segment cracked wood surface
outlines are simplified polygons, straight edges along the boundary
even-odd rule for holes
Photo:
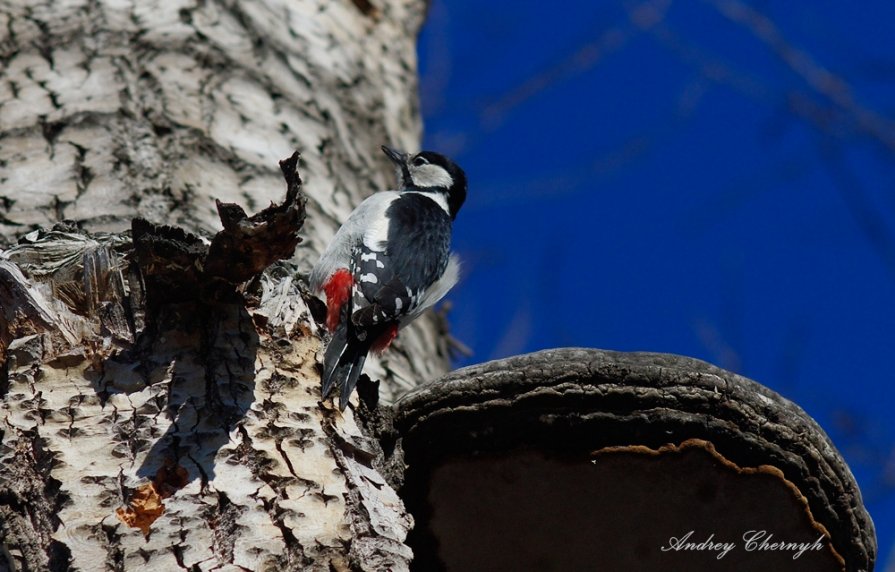
[[[378,148],[384,143],[412,150],[419,148],[421,127],[418,108],[415,41],[426,11],[424,0],[382,0],[377,2],[265,0],[244,3],[233,0],[16,0],[0,5],[0,246],[8,245],[24,234],[65,219],[74,220],[91,232],[119,232],[129,228],[135,215],[155,224],[170,224],[201,235],[219,229],[216,199],[254,212],[279,198],[281,185],[275,163],[299,148],[310,216],[305,227],[305,240],[292,261],[306,272],[354,206],[371,193],[394,185],[392,168]],[[389,354],[368,360],[367,373],[382,381],[381,396],[387,402],[421,382],[442,375],[448,368],[448,348],[443,319],[431,313],[406,328]]]
[[[5,548],[0,563],[22,569],[136,570],[405,569],[411,554],[403,542],[411,522],[397,496],[366,464],[379,445],[365,438],[351,418],[317,407],[319,375],[313,365],[321,341],[302,294],[301,278],[353,207],[371,193],[393,184],[391,167],[378,149],[383,142],[415,150],[419,142],[415,39],[426,8],[422,0],[383,0],[372,5],[322,0],[237,2],[232,0],[16,0],[0,6],[0,247],[20,243],[0,255],[0,418],[0,534]],[[195,285],[144,277],[125,230],[134,226],[141,239],[167,224],[193,234],[189,248],[200,249],[223,223],[235,232],[212,247],[238,254],[245,212],[254,212],[283,196],[277,161],[300,148],[308,215],[301,243],[289,263],[278,262],[228,296],[196,308]],[[389,355],[368,361],[367,373],[380,380],[384,401],[448,369],[444,321],[431,314],[406,329]],[[153,283],[188,299],[153,307],[145,289]],[[208,271],[224,281],[257,268],[222,264]],[[163,477],[172,458],[188,475],[185,484]]]
[[[27,351],[24,343],[12,348],[9,389],[3,408],[2,486],[7,500],[0,509],[7,514],[3,543],[30,565],[23,569],[133,570],[222,569],[264,570],[347,569],[382,570],[410,560],[410,551],[402,542],[411,523],[396,495],[374,471],[335,445],[328,433],[339,433],[341,442],[365,441],[352,419],[328,408],[321,416],[315,361],[320,342],[310,334],[284,339],[256,335],[251,319],[237,306],[216,306],[219,331],[212,348],[202,348],[201,332],[167,329],[142,363],[116,360],[97,365],[82,355],[54,366],[43,365],[52,334],[38,334]],[[189,476],[183,487],[164,500],[164,509],[146,536],[137,528],[129,528],[116,517],[116,508],[129,503],[131,492],[173,457]],[[218,357],[209,372],[208,349]],[[37,514],[37,521],[21,522],[26,514]],[[364,522],[367,513],[384,522]],[[174,314],[168,320],[179,323],[184,316]]]
[[[666,354],[617,352],[571,348],[545,351],[499,360],[457,370],[404,396],[396,403],[394,426],[408,470],[401,497],[418,508],[419,497],[425,494],[427,472],[453,456],[462,460],[527,448],[558,454],[595,451],[602,448],[641,446],[654,449],[695,439],[711,443],[719,454],[740,467],[772,466],[805,497],[813,519],[830,534],[835,551],[843,557],[848,571],[872,570],[877,548],[873,525],[851,471],[823,430],[798,406],[756,382],[695,359]]]
[[[320,403],[317,356],[321,345],[301,291],[275,267],[262,281],[279,285],[244,296],[246,268],[260,269],[292,251],[304,214],[293,157],[282,164],[289,188],[286,201],[251,217],[222,208],[225,228],[208,245],[182,230],[135,220],[134,245],[117,235],[83,235],[63,225],[49,232],[35,232],[0,258],[0,360],[5,378],[0,433],[0,540],[8,569],[146,570],[364,570],[405,569],[412,555],[403,541],[413,523],[395,492],[370,464],[380,453],[378,443],[364,436],[351,415]],[[238,250],[214,245],[239,243]]]

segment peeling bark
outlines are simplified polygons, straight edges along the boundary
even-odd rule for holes
[[[249,570],[405,569],[413,554],[403,542],[412,523],[400,499],[371,466],[379,445],[363,435],[351,416],[319,402],[318,335],[301,290],[276,267],[263,275],[257,274],[293,252],[305,214],[305,198],[299,191],[296,155],[281,164],[287,184],[286,200],[250,217],[233,205],[219,205],[224,228],[208,242],[179,229],[135,219],[131,242],[118,235],[93,235],[65,227],[34,235],[4,253],[0,294],[2,345],[9,382],[3,405],[4,423],[0,509],[10,516],[0,536],[15,569],[131,569],[145,565],[157,570],[227,567]]]
[[[419,143],[415,40],[426,8],[423,0],[385,0],[378,2],[183,0],[172,1],[18,0],[0,6],[0,245],[0,424],[0,565],[24,570],[235,569],[341,570],[406,569],[411,554],[403,542],[411,523],[400,500],[369,465],[380,445],[365,437],[352,416],[318,403],[320,335],[312,317],[320,303],[306,295],[301,278],[353,207],[372,192],[391,186],[392,168],[378,150],[383,142],[413,150]],[[448,368],[443,321],[431,315],[408,328],[386,360],[371,360],[367,373],[380,380],[384,402]],[[303,194],[300,202],[294,158],[279,174],[276,161],[302,149]],[[287,198],[283,201],[281,174],[287,175]],[[303,243],[293,233],[303,223]]]
[[[16,0],[0,7],[0,191],[0,247],[10,245],[23,235],[71,219],[93,234],[125,232],[134,216],[156,225],[170,225],[202,237],[219,229],[216,200],[253,213],[281,197],[277,161],[301,149],[308,202],[307,238],[292,259],[298,270],[306,272],[353,207],[369,194],[393,185],[393,170],[378,148],[382,143],[418,150],[421,127],[417,98],[415,41],[425,13],[424,0],[386,0],[370,3],[265,0],[255,2],[180,0],[78,0],[67,2]],[[404,330],[395,349],[382,359],[369,359],[368,374],[382,380],[381,395],[387,403],[422,381],[439,376],[448,369],[448,344],[441,319],[431,313]]]

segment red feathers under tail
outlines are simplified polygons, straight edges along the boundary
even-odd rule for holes
[[[353,279],[350,272],[346,269],[338,269],[330,278],[323,287],[327,298],[327,315],[326,324],[329,331],[334,332],[338,326],[341,308],[348,300],[351,295],[351,291],[353,284]]]
[[[398,332],[398,324],[392,324],[379,336],[374,341],[371,347],[371,351],[380,354],[386,350],[397,336]]]

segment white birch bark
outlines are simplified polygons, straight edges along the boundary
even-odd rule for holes
[[[0,569],[134,570],[404,569],[412,556],[403,541],[412,522],[400,500],[371,464],[379,445],[363,435],[350,409],[344,416],[318,403],[320,338],[296,284],[353,206],[370,193],[393,184],[393,175],[378,147],[384,143],[417,150],[421,128],[417,105],[415,39],[426,8],[422,0],[64,0],[0,2],[0,243],[10,247],[0,256],[0,372],[0,547]],[[155,338],[134,336],[144,324],[136,295],[141,283],[125,231],[134,217],[208,236],[220,228],[214,199],[239,204],[251,213],[284,199],[284,183],[276,163],[299,148],[308,213],[295,259],[298,275],[283,270],[265,275],[251,308],[232,303],[167,305],[152,317]],[[390,356],[367,367],[386,401],[447,369],[446,345],[440,320],[430,316],[404,333]],[[147,515],[154,501],[165,506],[144,531],[123,521]],[[90,236],[66,226],[53,233],[32,233],[65,219],[76,221]]]

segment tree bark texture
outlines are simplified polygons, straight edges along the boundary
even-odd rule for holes
[[[362,432],[350,411],[344,415],[319,402],[317,359],[321,341],[300,278],[353,207],[368,194],[392,185],[392,171],[378,149],[383,142],[416,150],[420,133],[416,88],[415,39],[426,9],[423,1],[214,1],[20,1],[0,3],[0,241],[8,247],[0,256],[0,546],[0,566],[18,570],[358,570],[405,569],[412,555],[403,541],[412,523],[396,493],[371,466],[380,446]],[[385,401],[446,370],[448,353],[442,320],[431,315],[402,333],[396,350],[367,366]],[[296,149],[302,150],[303,195],[298,195],[294,164],[276,165]],[[291,261],[277,261],[290,256],[300,227],[303,239]]]
[[[10,244],[24,233],[69,218],[91,231],[119,232],[129,228],[132,216],[205,234],[218,228],[215,199],[256,211],[282,196],[277,161],[300,149],[309,216],[295,262],[307,270],[354,206],[371,193],[394,185],[392,169],[378,147],[384,143],[418,150],[421,127],[418,108],[415,41],[426,11],[424,0],[392,0],[374,3],[324,0],[239,2],[234,0],[48,1],[19,0],[0,6],[0,207],[0,243]],[[445,372],[448,364],[443,321],[431,314],[403,331],[396,350],[368,365],[370,376],[385,379],[380,391],[386,402],[420,382]]]

